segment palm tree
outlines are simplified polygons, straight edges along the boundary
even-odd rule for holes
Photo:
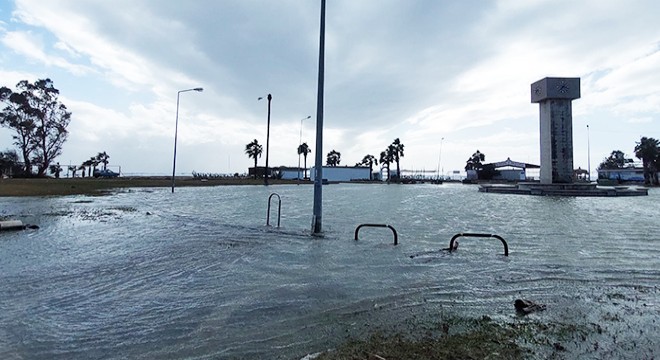
[[[103,170],[106,170],[107,168],[107,164],[109,163],[108,158],[109,160],[109,156],[104,150],[103,152],[99,152],[96,158],[98,162],[103,164]]]
[[[636,157],[642,160],[644,171],[645,184],[658,184],[658,179],[657,175],[658,167],[660,164],[660,141],[653,138],[642,137],[635,147],[634,149]]]
[[[391,179],[390,170],[390,164],[394,161],[394,157],[393,153],[394,149],[393,145],[389,145],[386,149],[386,150],[381,152],[380,155],[380,160],[381,166],[387,168],[387,174],[388,172],[387,179],[388,183],[389,183]]]
[[[390,146],[392,147],[392,155],[393,159],[396,163],[397,167],[397,177],[400,181],[401,176],[400,173],[400,158],[404,157],[404,146],[405,145],[400,142],[399,138],[396,138]]]
[[[372,174],[373,170],[373,165],[378,165],[378,160],[372,155],[369,154],[364,156],[360,163],[356,164],[357,166],[364,165],[369,165],[370,169],[370,180],[373,180]]]
[[[82,175],[84,178],[85,174],[85,170],[88,169],[88,176],[91,176],[91,172],[92,164],[93,164],[91,159],[85,161],[81,164],[80,168],[82,171]]]
[[[245,148],[245,152],[248,156],[250,158],[254,158],[254,177],[256,180],[257,176],[257,159],[259,156],[260,158],[263,151],[263,146],[258,143],[257,139],[254,139],[253,141],[247,144]]]
[[[327,154],[327,159],[326,161],[329,166],[335,167],[340,164],[340,162],[341,154],[335,150],[334,149]]]
[[[92,176],[92,174],[96,173],[96,168],[99,164],[100,162],[96,156],[94,156],[89,159],[90,164],[88,176]]]
[[[72,177],[75,178],[76,173],[78,169],[79,168],[75,165],[69,165],[68,167],[68,171],[72,172]]]
[[[482,161],[485,161],[485,155],[478,150],[467,160],[465,168],[466,172],[469,170],[474,170],[477,175],[477,179],[482,178],[480,177],[484,175],[479,175],[483,172],[484,168]]]
[[[307,155],[312,152],[311,151],[306,143],[300,144],[297,150],[299,156],[302,154],[304,158],[304,172],[303,179],[304,179],[308,176],[306,175],[307,167],[306,163]],[[298,175],[299,177],[299,172]]]
[[[478,149],[467,161],[466,163],[465,170],[473,170],[480,171],[483,167],[482,161],[485,161],[485,154],[481,153]]]

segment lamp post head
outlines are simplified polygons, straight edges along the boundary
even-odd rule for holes
[[[185,92],[194,91],[198,92],[202,92],[203,90],[203,88],[201,87],[196,87],[198,88],[192,88],[183,90],[179,90],[177,93],[178,94]]]

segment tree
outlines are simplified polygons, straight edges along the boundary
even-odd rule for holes
[[[311,151],[306,143],[300,144],[297,151],[299,156],[302,154],[304,158],[304,172],[303,179],[307,178],[307,167],[306,163],[307,155],[312,152]],[[299,177],[299,172],[298,175]]]
[[[14,176],[18,173],[20,174],[22,169],[19,163],[19,158],[17,152],[14,150],[7,149],[6,151],[0,153],[0,175]]]
[[[103,164],[103,170],[107,170],[107,165],[109,162],[109,156],[104,150],[103,152],[99,152],[97,156],[96,155],[96,159],[98,162]]]
[[[482,161],[485,161],[485,154],[481,153],[478,149],[467,161],[466,163],[465,170],[476,170],[477,172],[483,169],[483,166]]]
[[[396,138],[391,145],[392,150],[392,157],[397,166],[397,179],[401,179],[400,166],[400,158],[404,157],[404,146],[405,145],[400,142],[399,138]]]
[[[82,177],[85,177],[85,170],[88,169],[89,175],[90,177],[91,175],[92,160],[90,159],[85,161],[81,164],[80,168],[82,171]]]
[[[59,163],[52,165],[49,166],[49,171],[50,173],[55,175],[56,178],[59,178],[60,176],[61,171],[63,170]]]
[[[658,185],[658,178],[657,173],[660,166],[660,141],[653,138],[642,137],[638,143],[637,141],[634,149],[636,157],[642,160],[644,171],[645,184],[653,184]]]
[[[67,128],[71,119],[71,112],[67,112],[67,107],[58,100],[59,92],[54,86],[50,79],[41,79],[32,84],[25,80],[20,81],[16,86],[18,92],[13,92],[5,87],[0,88],[0,100],[7,105],[0,114],[0,124],[15,131],[17,135],[13,136],[15,143],[21,150],[25,167],[26,174],[30,175],[33,162],[37,166],[38,170],[37,176],[44,176],[50,164],[62,151],[62,147],[68,136]]]
[[[387,178],[388,184],[391,179],[390,164],[395,161],[394,160],[394,147],[393,145],[389,145],[386,149],[386,150],[381,152],[379,162],[380,160],[381,165],[387,169]]]
[[[631,159],[625,159],[625,155],[622,151],[618,150],[613,150],[609,157],[608,157],[603,160],[598,167],[598,169],[620,169],[625,167],[627,163],[631,163],[634,161]]]
[[[258,142],[256,138],[253,141],[247,144],[245,148],[245,152],[248,156],[250,158],[254,158],[254,177],[256,180],[257,176],[257,159],[259,156],[260,158],[263,151],[262,144],[261,146]]]
[[[0,90],[0,99],[6,106],[0,113],[0,125],[13,130],[17,133],[12,136],[15,145],[19,147],[23,160],[23,170],[25,175],[30,176],[32,172],[31,160],[34,147],[35,125],[31,110],[23,93],[14,93],[4,86]]]
[[[69,165],[68,168],[68,172],[69,170],[72,174],[72,178],[75,178],[78,167],[75,165]]]
[[[99,164],[100,163],[97,157],[96,156],[92,156],[89,160],[88,169],[89,169],[88,176],[92,177],[91,176],[96,173],[96,168]]]
[[[327,157],[326,164],[330,166],[335,167],[340,164],[341,158],[341,153],[340,153],[333,149],[327,155]]]
[[[372,155],[369,154],[364,156],[360,163],[356,164],[357,166],[364,165],[368,165],[370,168],[370,180],[373,180],[372,174],[373,172],[373,165],[378,165],[378,160]]]

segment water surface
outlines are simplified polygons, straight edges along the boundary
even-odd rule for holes
[[[538,320],[603,326],[596,352],[591,342],[569,346],[571,355],[641,358],[660,355],[660,251],[658,189],[650,189],[648,197],[614,198],[562,198],[478,193],[476,187],[455,184],[427,185],[344,184],[324,186],[323,238],[309,237],[313,186],[240,186],[180,188],[173,195],[166,189],[134,189],[100,197],[0,198],[0,215],[39,225],[39,230],[0,233],[0,359],[182,358],[296,358],[337,345],[348,336],[364,334],[382,325],[402,323],[412,318],[430,319],[445,314],[474,317],[486,315],[499,321],[520,321],[513,312],[512,300],[522,297],[548,304],[548,311],[532,315]],[[462,232],[494,233],[507,239],[511,256],[504,258],[502,244],[494,239],[461,238],[459,251],[451,254],[436,251],[447,246],[452,235]],[[265,227],[267,200],[271,191],[282,195],[282,228]],[[355,227],[362,223],[388,223],[398,230],[399,246],[392,246],[392,233],[385,228],[360,230],[360,241],[353,241]]]

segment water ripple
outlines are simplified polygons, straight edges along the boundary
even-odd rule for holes
[[[445,313],[510,319],[513,299],[527,296],[550,305],[543,317],[581,319],[592,322],[617,317],[634,331],[626,332],[612,325],[622,339],[649,338],[660,322],[660,244],[657,240],[657,203],[660,193],[651,189],[649,197],[634,199],[545,198],[484,194],[469,186],[332,185],[324,188],[324,238],[308,237],[312,189],[306,186],[183,188],[172,194],[164,189],[140,189],[104,197],[29,198],[0,200],[1,212],[41,226],[40,230],[0,234],[0,357],[7,359],[34,358],[261,358],[268,357],[295,358],[340,342],[349,334],[359,335],[370,329],[414,317],[433,317]],[[441,252],[455,233],[482,232],[502,235],[509,243],[510,257],[504,257],[501,243],[493,239],[461,239],[458,252]],[[282,196],[282,228],[265,226],[267,198],[273,189]],[[394,247],[389,229],[370,229],[361,233],[359,242],[353,239],[355,227],[361,223],[387,223],[398,229],[400,245]]]

